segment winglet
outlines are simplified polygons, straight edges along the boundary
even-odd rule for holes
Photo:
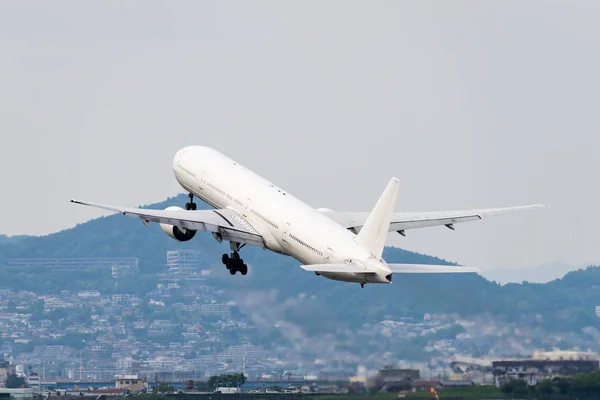
[[[356,241],[361,245],[369,250],[375,258],[380,259],[382,255],[390,223],[396,200],[399,187],[399,180],[393,177],[390,181],[356,237]]]

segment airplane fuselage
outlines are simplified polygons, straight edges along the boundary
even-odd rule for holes
[[[376,258],[365,248],[356,242],[355,234],[271,182],[258,175],[214,149],[201,146],[189,146],[177,152],[173,160],[173,172],[180,185],[186,190],[215,208],[232,209],[244,217],[263,236],[266,248],[277,253],[290,256],[304,264],[323,264],[348,261],[365,265],[376,274],[348,273],[321,273],[322,276],[332,279],[363,283],[391,283],[391,272],[384,261]]]

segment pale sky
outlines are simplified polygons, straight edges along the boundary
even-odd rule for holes
[[[600,87],[600,2],[594,1],[284,1],[159,1],[63,1],[45,2],[17,0],[0,2],[0,112],[2,191],[0,233],[45,235],[106,213],[68,203],[71,197],[126,206],[159,202],[182,191],[172,175],[171,162],[176,149],[194,144],[214,147],[314,206],[351,211],[370,211],[392,175],[401,180],[397,211],[447,210],[545,203],[552,208],[457,225],[454,232],[443,227],[409,231],[407,239],[392,233],[387,243],[484,269],[532,266],[552,262],[599,263],[600,213],[599,209]]]

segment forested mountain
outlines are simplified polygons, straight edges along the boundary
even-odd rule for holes
[[[308,298],[300,308],[286,310],[287,316],[299,323],[304,320],[315,329],[327,329],[328,324],[334,325],[341,321],[352,326],[359,326],[366,321],[378,321],[384,318],[405,316],[422,317],[424,313],[456,313],[466,317],[487,313],[514,322],[532,315],[538,315],[543,318],[528,318],[529,323],[553,330],[580,329],[586,326],[600,326],[593,307],[600,303],[600,268],[591,267],[586,270],[573,272],[560,279],[544,284],[509,284],[502,286],[475,274],[441,275],[395,275],[392,285],[367,285],[362,290],[359,285],[327,280],[300,269],[297,260],[248,246],[241,251],[251,270],[247,276],[230,276],[220,262],[220,255],[228,249],[227,243],[218,244],[209,233],[199,233],[191,242],[179,243],[165,235],[155,223],[146,228],[140,221],[120,215],[111,215],[80,224],[71,229],[41,237],[27,237],[0,240],[0,287],[20,288],[40,292],[94,288],[105,292],[116,291],[109,271],[89,270],[68,273],[68,280],[63,274],[41,269],[21,268],[6,265],[8,259],[26,257],[92,257],[135,256],[140,258],[140,275],[133,280],[122,282],[119,289],[137,293],[142,296],[157,284],[156,274],[165,270],[165,252],[170,249],[191,248],[204,251],[204,268],[214,270],[210,284],[231,292],[231,297],[243,303],[250,293],[269,291],[277,302],[302,294]],[[389,247],[384,252],[384,258],[390,262],[445,264],[450,262],[433,257]],[[185,204],[185,196],[181,195],[150,207],[157,208]]]

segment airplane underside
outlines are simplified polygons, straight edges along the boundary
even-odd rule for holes
[[[391,273],[387,278],[389,279],[384,279],[379,275],[375,273],[355,273],[333,272],[315,272],[316,275],[332,280],[348,282],[357,283],[363,285],[367,283],[391,283],[392,279]]]

